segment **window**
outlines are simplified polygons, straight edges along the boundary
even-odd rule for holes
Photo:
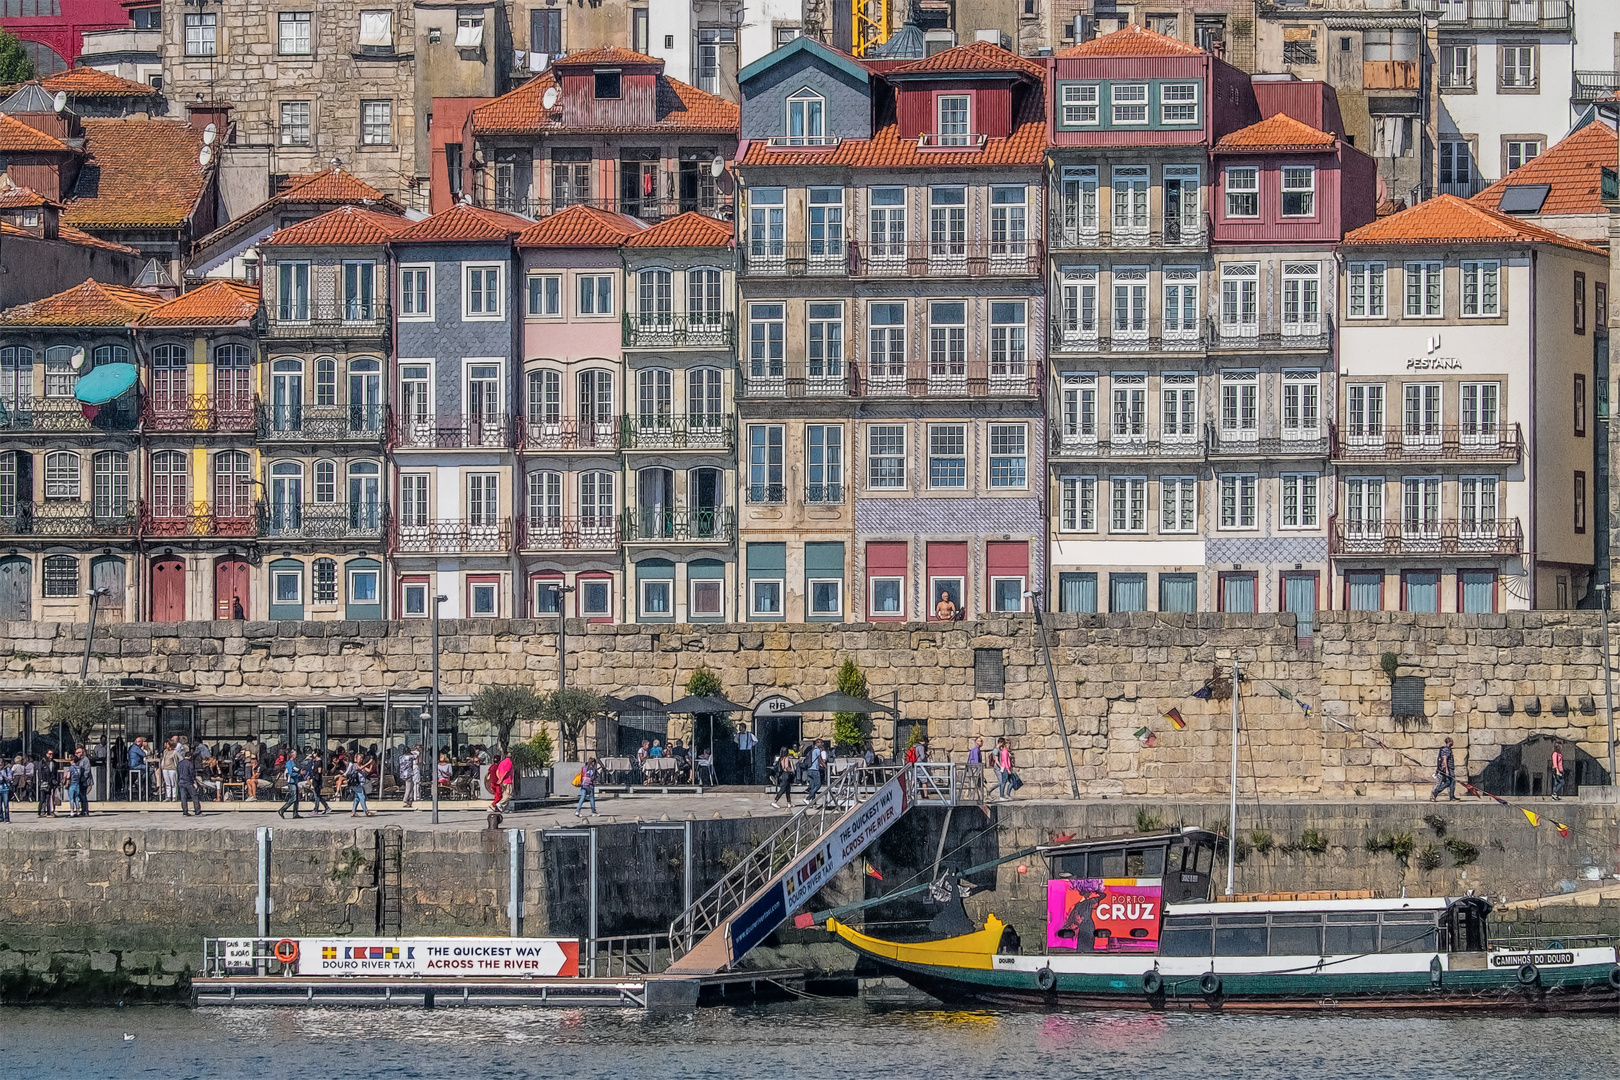
[[[454,45],[456,49],[473,50],[481,49],[484,44],[484,17],[480,14],[460,14],[457,19],[457,31]]]
[[[650,16],[649,9],[645,7],[631,8],[632,22],[630,36],[630,47],[632,51],[650,55]]]
[[[45,379],[45,393],[47,398],[69,398],[73,396],[78,376],[72,366],[73,357],[78,350],[71,346],[63,345],[49,346],[45,351],[44,361]]]
[[[997,577],[991,579],[991,609],[997,612],[1021,612],[1025,609],[1023,596],[1025,579],[1021,577]]]
[[[1065,477],[1060,482],[1060,510],[1059,527],[1062,532],[1095,532],[1097,528],[1097,480],[1093,477]]]
[[[928,425],[929,448],[929,487],[934,488],[963,488],[967,487],[965,425],[957,424]]]
[[[929,302],[929,381],[931,389],[949,388],[966,384],[966,305],[962,302]]]
[[[1502,46],[1500,51],[1499,84],[1500,89],[1534,89],[1537,85],[1537,47],[1533,45],[1524,46]]]
[[[1461,439],[1465,444],[1492,445],[1496,443],[1499,432],[1499,383],[1465,383],[1460,385],[1461,415]],[[1584,392],[1584,385],[1579,385],[1576,390]],[[1583,377],[1576,375],[1577,381]]]
[[[1196,574],[1168,574],[1160,573],[1159,578],[1159,611],[1164,612],[1192,613],[1197,611],[1197,592],[1198,578]]]
[[[1198,98],[1199,83],[1165,83],[1160,86],[1161,122],[1166,125],[1191,125],[1199,122]]]
[[[1462,290],[1462,313],[1465,317],[1495,316],[1499,314],[1499,261],[1473,261],[1463,261],[1461,268]]]
[[[344,262],[343,267],[343,284],[344,320],[354,322],[369,322],[375,318],[375,276],[376,264],[372,262]]]
[[[497,265],[467,267],[465,271],[464,308],[463,314],[465,318],[499,318],[501,314],[501,302],[500,289],[501,267]]]
[[[806,344],[807,376],[812,380],[818,380],[836,387],[841,385],[843,377],[843,302],[814,303],[807,304],[807,339]]]
[[[786,129],[789,145],[817,145],[823,141],[825,133],[824,125],[825,107],[823,98],[808,88],[802,88],[786,100]]]
[[[351,604],[377,605],[380,597],[379,584],[380,572],[373,569],[353,569],[348,572],[348,599]],[[319,580],[320,566],[317,562],[317,580]],[[335,580],[335,562],[333,568]]]
[[[869,307],[869,351],[868,364],[870,381],[881,386],[897,384],[903,386],[906,374],[906,305],[902,303],[872,303]]]
[[[1576,271],[1573,275],[1572,309],[1573,321],[1573,330],[1576,335],[1584,335],[1586,331],[1586,274]]]
[[[1402,481],[1402,534],[1409,539],[1438,538],[1440,523],[1440,479],[1436,477],[1405,477]]]
[[[1146,611],[1147,577],[1143,573],[1110,573],[1109,578],[1109,607],[1112,612]]]
[[[785,358],[785,305],[778,303],[751,303],[749,307],[749,377],[758,379],[783,377]]]
[[[1473,45],[1441,45],[1440,50],[1441,71],[1440,76],[1442,89],[1472,89],[1474,84],[1473,73]]]
[[[1113,171],[1113,210],[1112,225],[1115,233],[1135,233],[1145,235],[1149,227],[1148,205],[1149,171],[1146,167],[1116,167]]]
[[[1251,529],[1256,526],[1257,478],[1254,474],[1224,474],[1219,477],[1219,526],[1224,529]]]
[[[750,425],[748,429],[749,445],[748,502],[774,504],[783,502],[785,497],[784,480],[784,428],[780,425]]]
[[[1066,167],[1062,170],[1060,191],[1061,227],[1072,237],[1095,234],[1098,229],[1098,170],[1094,167]]]
[[[1189,533],[1197,530],[1196,478],[1191,476],[1165,477],[1160,482],[1160,494],[1161,512],[1160,531],[1164,533]]]
[[[706,618],[721,618],[724,614],[724,581],[717,579],[691,579],[689,583],[689,609],[691,617]]]
[[[689,325],[718,327],[722,322],[723,312],[720,269],[699,269],[687,270],[687,290],[688,296],[686,313]]]
[[[869,487],[876,489],[902,489],[906,487],[906,429],[904,425],[873,425],[868,430]]]
[[[1345,480],[1345,498],[1344,527],[1346,536],[1351,539],[1365,538],[1381,542],[1383,537],[1383,479],[1379,477],[1352,477]]]
[[[1196,338],[1198,334],[1200,315],[1198,301],[1198,269],[1193,267],[1166,267],[1163,273],[1163,329],[1166,337]]]
[[[1141,373],[1115,373],[1111,378],[1111,438],[1115,444],[1141,444],[1147,439],[1147,376]]]
[[[1540,155],[1543,142],[1539,139],[1508,139],[1504,144],[1505,171],[1512,172]]]
[[[76,598],[79,594],[79,559],[72,555],[49,555],[43,559],[43,595],[47,598]]]
[[[188,14],[184,16],[185,36],[185,56],[211,56],[216,55],[217,14]]]
[[[990,457],[989,466],[989,483],[992,488],[1024,488],[1027,484],[1027,458],[1026,454],[1027,426],[1023,424],[991,424],[989,430]]]
[[[1112,110],[1112,125],[1145,125],[1148,121],[1148,87],[1146,83],[1134,84],[1113,83],[1110,88],[1110,95]]]
[[[468,586],[469,604],[469,614],[474,617],[493,617],[498,615],[498,586],[496,582],[472,578],[469,578]]]
[[[990,253],[992,257],[1005,256],[1021,259],[1026,253],[1027,230],[1026,189],[1022,186],[994,186],[991,190],[990,231]]]
[[[1138,477],[1114,478],[1111,483],[1111,502],[1110,531],[1116,533],[1141,533],[1147,530],[1147,479]]]
[[[841,615],[843,610],[842,603],[843,582],[835,579],[812,579],[807,582],[810,604],[809,615],[825,617]]]
[[[1100,124],[1099,93],[1100,88],[1098,84],[1064,84],[1061,91],[1062,123],[1066,126],[1090,126]]]
[[[641,612],[642,616],[667,617],[673,614],[672,599],[673,581],[666,579],[655,579],[641,581]]]
[[[1192,373],[1166,373],[1161,378],[1161,437],[1163,441],[1185,443],[1196,441],[1200,435],[1200,421],[1197,403],[1197,375]]]
[[[869,259],[880,262],[888,262],[905,259],[907,230],[906,224],[905,189],[896,187],[869,188]]]
[[[970,138],[970,120],[969,97],[965,95],[941,95],[938,99],[938,132],[941,145],[967,145]]]
[[[282,102],[280,106],[280,143],[284,146],[311,146],[311,111],[309,102]]]
[[[1285,371],[1283,375],[1282,398],[1282,435],[1284,439],[1297,439],[1312,440],[1320,437],[1320,400],[1319,371]]]
[[[998,302],[991,302],[989,376],[993,383],[1000,382],[1015,387],[1025,379],[1027,371],[1026,332],[1025,321],[1026,305],[1022,302]]]
[[[336,402],[336,361],[330,357],[324,357],[316,360],[316,387],[315,404],[319,406],[334,406]]]
[[[93,514],[97,520],[104,521],[127,516],[130,508],[129,463],[128,456],[122,453],[104,452],[96,454],[93,463]]]
[[[1284,166],[1281,171],[1282,217],[1313,217],[1315,213],[1315,168],[1310,166]]]
[[[843,499],[843,425],[809,425],[806,429],[806,466],[807,480],[806,503],[841,503]]]
[[[1573,379],[1572,406],[1573,410],[1573,433],[1575,437],[1584,438],[1586,434],[1586,378],[1584,374],[1574,374]]]
[[[1376,611],[1382,609],[1382,598],[1383,576],[1381,571],[1346,571],[1345,576],[1346,600],[1346,609],[1354,611]]]
[[[1494,538],[1497,524],[1498,493],[1498,478],[1493,476],[1463,477],[1459,479],[1459,526],[1463,536],[1484,537]]]
[[[1472,161],[1472,148],[1469,142],[1452,140],[1441,142],[1439,146],[1440,164],[1440,181],[1442,186],[1455,185],[1459,190],[1450,192],[1462,196],[1471,194],[1474,171]]]
[[[549,317],[560,316],[562,279],[560,275],[530,275],[527,280],[528,314],[536,316]]]
[[[1061,573],[1059,577],[1059,606],[1061,611],[1095,613],[1097,609],[1097,573]]]
[[[1283,307],[1282,332],[1287,335],[1315,336],[1321,332],[1320,263],[1285,263],[1283,267]]]
[[[609,616],[611,612],[611,582],[604,580],[584,580],[578,586],[580,593],[580,610],[587,617],[596,617],[601,618]]]
[[[283,262],[278,264],[278,317],[281,321],[302,322],[309,320],[309,264],[304,262]]]
[[[751,579],[749,583],[750,587],[750,611],[753,616],[781,616],[783,612],[782,598],[783,584],[780,580]]]
[[[311,33],[312,17],[310,12],[281,12],[278,16],[278,52],[284,56],[310,55],[312,51]]]
[[[1223,371],[1220,375],[1220,436],[1223,441],[1249,441],[1258,437],[1258,374],[1253,371]]]
[[[1281,522],[1283,528],[1315,529],[1319,524],[1318,476],[1314,474],[1298,474],[1284,473],[1281,478],[1282,507]]]
[[[1096,338],[1098,334],[1098,309],[1099,271],[1095,268],[1064,268],[1060,289],[1060,328],[1066,337],[1083,340]]]
[[[1226,213],[1227,218],[1258,218],[1258,169],[1254,167],[1242,167],[1225,169]]]
[[[870,582],[870,610],[873,615],[898,617],[904,615],[903,590],[904,579],[897,577],[871,577]]]
[[[586,530],[597,530],[612,529],[615,521],[615,474],[607,472],[584,472],[579,478],[580,527]]]
[[[357,43],[363,53],[372,54],[390,54],[393,50],[392,10],[362,10],[359,14],[359,27]]]
[[[336,503],[336,463],[330,460],[323,460],[316,461],[314,471],[315,475],[314,502],[326,504]]]
[[[1586,473],[1582,471],[1575,471],[1573,478],[1573,528],[1575,533],[1583,535],[1586,531],[1587,516],[1586,509]]]
[[[400,276],[400,313],[402,318],[421,319],[432,317],[431,269],[427,267],[403,267]]]
[[[561,11],[556,9],[536,8],[530,11],[531,26],[530,30],[529,51],[549,57],[556,57],[563,53],[561,18]]]
[[[81,458],[76,452],[58,451],[45,454],[45,499],[52,501],[78,501],[81,496]]]
[[[1464,570],[1458,572],[1459,603],[1458,610],[1463,613],[1494,613],[1496,609],[1496,590],[1497,578],[1495,570]]]
[[[387,146],[392,144],[392,102],[385,100],[369,100],[361,102],[361,140],[363,145]]]
[[[132,27],[137,30],[161,30],[161,7],[145,7],[131,9]]]
[[[1248,572],[1221,572],[1218,576],[1220,611],[1238,613],[1253,613],[1256,609],[1256,597],[1259,575]],[[1230,955],[1239,952],[1235,949],[1228,948],[1220,950]],[[1263,943],[1263,925],[1259,932]],[[1223,935],[1217,934],[1218,939]]]
[[[721,45],[736,43],[736,29],[728,27],[700,28],[698,32],[697,75],[697,87],[704,92],[717,95],[721,93],[720,74]]]
[[[783,188],[753,188],[748,193],[749,214],[748,255],[751,260],[781,259],[785,249],[785,192]]]
[[[408,618],[422,618],[427,616],[428,594],[428,588],[426,584],[407,582],[402,584],[401,597],[401,604],[403,615]]]
[[[277,570],[272,573],[272,603],[279,605],[296,605],[302,603],[302,570]]]
[[[1436,318],[1442,316],[1442,264],[1438,262],[1407,262],[1405,266],[1405,313],[1407,317]]]
[[[638,323],[643,326],[670,326],[673,322],[673,273],[668,270],[641,270],[637,275],[636,313]]]
[[[312,578],[311,599],[313,604],[335,604],[337,600],[337,568],[335,560],[328,558],[317,558],[312,564]]]
[[[1353,262],[1348,265],[1348,299],[1350,316],[1356,318],[1383,318],[1386,314],[1386,264],[1381,262]]]
[[[578,289],[578,314],[584,316],[609,316],[613,314],[613,277],[609,275],[581,275],[577,277]]]
[[[591,196],[591,149],[558,147],[552,149],[552,188],[551,195],[553,211],[573,205],[587,203]]]

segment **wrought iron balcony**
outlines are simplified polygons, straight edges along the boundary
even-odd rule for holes
[[[819,276],[865,279],[888,278],[1033,276],[1044,275],[1044,246],[1041,240],[998,241],[979,239],[958,241],[872,242],[851,240],[842,245],[830,244],[822,251],[811,251],[805,242],[742,243],[743,275],[754,277],[796,277]]]
[[[83,501],[47,501],[42,503],[17,502],[0,510],[0,536],[70,537],[75,538],[106,537],[126,537],[134,534],[137,522],[137,514],[134,505],[114,506],[99,506]]]
[[[255,410],[252,396],[245,393],[226,394],[154,395],[146,397],[142,413],[142,424],[149,432],[168,432],[255,431]]]
[[[1050,245],[1055,249],[1070,250],[1164,249],[1193,250],[1207,248],[1211,230],[1211,221],[1208,215],[1200,215],[1195,222],[1187,222],[1177,216],[1167,215],[1139,227],[1106,220],[1093,223],[1083,223],[1073,211],[1066,212],[1061,208],[1049,216]]]
[[[758,398],[856,397],[853,367],[835,361],[819,363],[813,366],[800,362],[744,364],[743,396]]]
[[[743,493],[745,502],[752,505],[778,505],[785,504],[787,496],[787,489],[784,483],[750,483],[745,485]]]
[[[512,446],[512,420],[504,414],[477,413],[473,414],[457,414],[419,415],[399,418],[396,433],[396,446],[409,449],[506,449]]]
[[[142,535],[158,537],[253,537],[259,535],[263,518],[262,505],[249,500],[207,500],[155,499],[140,502],[139,527]]]
[[[662,509],[641,508],[626,511],[621,518],[623,540],[627,542],[644,543],[722,543],[735,539],[735,514],[730,508],[693,508],[675,507]]]
[[[1327,429],[1321,425],[1284,428],[1275,423],[1258,424],[1254,427],[1226,427],[1216,421],[1206,424],[1207,453],[1212,458],[1279,458],[1326,457],[1329,445]]]
[[[444,519],[410,522],[395,521],[392,526],[393,550],[401,553],[462,554],[505,553],[511,550],[512,531],[510,518],[473,521],[468,519]]]
[[[1051,349],[1069,352],[1090,353],[1202,352],[1208,343],[1206,336],[1209,324],[1206,319],[1196,318],[1188,321],[1172,320],[1167,326],[1162,319],[1145,320],[1121,319],[1110,322],[1105,314],[1088,320],[1061,314],[1051,327]]]
[[[1206,455],[1206,443],[1196,422],[1190,432],[1178,427],[1167,431],[1158,426],[1141,426],[1134,432],[1127,423],[1116,429],[1077,426],[1076,430],[1064,430],[1061,424],[1053,428],[1051,439],[1051,455],[1056,458],[1100,459],[1107,458],[1124,458],[1140,460],[1171,459],[1186,461],[1202,460]]]
[[[573,417],[560,417],[554,420],[530,419],[519,428],[524,451],[569,450],[614,450],[619,449],[622,433],[619,419],[592,420]]]
[[[735,446],[735,421],[731,415],[681,415],[662,417],[632,415],[624,417],[623,444],[627,450],[685,450],[728,451]]]
[[[1440,24],[1443,29],[1459,28],[1482,29],[1521,28],[1548,30],[1569,30],[1572,26],[1572,0],[1430,0],[1425,9],[1438,12]]]
[[[623,318],[623,347],[630,349],[676,349],[685,348],[730,349],[736,345],[736,321],[734,312],[723,312],[712,315],[688,315],[627,313]]]
[[[518,518],[518,548],[524,551],[566,551],[607,552],[616,551],[620,546],[620,520],[612,514],[585,518],[547,515]]]
[[[1367,429],[1347,432],[1330,424],[1330,458],[1334,464],[1390,463],[1430,463],[1449,462],[1511,465],[1520,462],[1523,451],[1523,442],[1519,423],[1504,424],[1448,426],[1415,424],[1411,426]]]
[[[756,366],[745,360],[743,366],[742,397],[755,399],[831,397],[949,397],[1040,396],[1042,377],[1041,365],[1027,359],[991,361],[982,356],[933,363],[920,359],[869,365],[859,358],[847,361],[841,373],[807,373],[805,364],[767,363]]]
[[[385,403],[370,404],[313,406],[309,405],[259,405],[257,411],[257,436],[262,442],[342,442],[346,441],[379,442],[387,433],[389,408]]]
[[[100,406],[87,406],[73,398],[25,396],[0,399],[0,433],[84,433],[115,430],[133,430],[139,415],[131,397],[127,405],[122,401]]]
[[[1325,314],[1319,314],[1315,320],[1307,322],[1286,322],[1273,318],[1246,323],[1230,323],[1212,319],[1208,332],[1208,350],[1213,351],[1273,351],[1288,352],[1324,350],[1331,346],[1334,330],[1333,320]]]
[[[839,481],[829,483],[807,483],[805,487],[804,500],[807,505],[814,506],[842,505],[845,501],[845,485]]]
[[[318,301],[283,305],[267,299],[265,307],[267,314],[266,335],[273,339],[366,339],[375,340],[389,336],[392,328],[390,304],[383,302]]]
[[[1449,520],[1358,522],[1335,521],[1330,532],[1330,554],[1348,556],[1392,556],[1519,555],[1523,548],[1523,534],[1518,518],[1492,521],[1465,521]]]
[[[387,505],[384,501],[285,504],[272,501],[267,506],[261,535],[267,538],[316,540],[379,540],[384,535],[387,524]]]

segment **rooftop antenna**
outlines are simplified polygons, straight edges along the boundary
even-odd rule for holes
[[[53,108],[56,113],[61,113],[66,108],[67,100],[67,95],[65,91],[58,91],[53,98]]]

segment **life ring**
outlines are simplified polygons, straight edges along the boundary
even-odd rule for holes
[[[1612,989],[1620,990],[1620,965],[1610,969],[1608,976],[1608,982]]]
[[[1199,978],[1199,988],[1204,995],[1212,997],[1220,994],[1222,987],[1222,979],[1213,972],[1207,972]]]
[[[299,958],[299,945],[294,939],[282,939],[274,945],[273,954],[276,960],[284,964],[291,964]]]
[[[1149,995],[1155,995],[1161,991],[1163,983],[1160,973],[1155,969],[1146,971],[1142,976],[1142,987],[1144,992]]]
[[[1516,977],[1519,984],[1525,986],[1535,985],[1539,980],[1539,972],[1534,964],[1527,963],[1520,966],[1517,970]]]
[[[1036,974],[1036,981],[1039,988],[1043,991],[1050,992],[1056,987],[1057,977],[1055,973],[1048,965],[1038,970]]]

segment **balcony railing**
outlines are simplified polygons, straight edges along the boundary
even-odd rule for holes
[[[1394,427],[1346,432],[1335,425],[1330,426],[1331,445],[1330,456],[1333,463],[1356,464],[1361,463],[1444,462],[1517,464],[1522,457],[1523,441],[1519,423],[1506,424],[1446,426],[1417,424],[1410,428]]]
[[[134,506],[96,508],[92,503],[80,501],[48,501],[38,504],[23,502],[14,503],[0,511],[0,536],[74,537],[79,538],[108,536],[119,537],[133,535],[138,520]]]
[[[723,220],[731,220],[733,213],[733,196],[717,190],[679,195],[681,175],[667,171],[662,179],[665,193],[631,198],[510,198],[497,195],[493,208],[538,219],[575,205],[583,205],[652,222],[693,212]],[[709,163],[703,162],[705,177]]]
[[[743,490],[744,502],[753,505],[781,505],[787,502],[787,487],[785,483],[750,483],[745,485]]]
[[[584,518],[556,516],[523,516],[518,519],[518,548],[525,551],[615,551],[620,545],[620,526],[618,518],[612,515]]]
[[[811,252],[805,242],[742,244],[744,275],[779,278],[816,276],[862,278],[1038,276],[1044,273],[1044,247],[1041,240],[872,243],[852,240],[843,245],[829,244],[823,252]]]
[[[735,426],[733,417],[716,415],[654,417],[632,415],[624,417],[623,442],[626,449],[639,450],[731,450],[735,442]]]
[[[1522,552],[1523,540],[1520,522],[1516,519],[1493,521],[1459,521],[1455,520],[1356,522],[1335,521],[1330,534],[1330,550],[1333,555],[1359,556],[1405,556],[1516,555]]]
[[[1107,221],[1090,224],[1080,221],[1076,214],[1060,211],[1051,214],[1049,224],[1051,243],[1054,248],[1079,250],[1094,249],[1149,249],[1154,248],[1197,249],[1207,247],[1210,233],[1210,218],[1206,215],[1192,223],[1175,216],[1162,217],[1150,225],[1138,228]]]
[[[1472,91],[1476,88],[1476,79],[1473,71],[1467,72],[1441,72],[1439,76],[1439,85],[1441,90]]]
[[[1105,314],[1088,321],[1068,318],[1061,314],[1052,324],[1051,347],[1055,350],[1090,353],[1178,352],[1201,351],[1207,347],[1208,320],[1199,318],[1188,321],[1171,321],[1168,326],[1161,319],[1145,320],[1122,319],[1110,322]]]
[[[261,536],[285,539],[334,540],[342,539],[375,540],[383,537],[387,521],[387,507],[385,502],[281,504],[273,501],[267,505]]]
[[[1459,198],[1468,199],[1476,195],[1487,186],[1487,182],[1482,178],[1476,177],[1468,180],[1455,181],[1442,181],[1436,187],[1437,193],[1443,195],[1452,195]]]
[[[1568,30],[1572,24],[1572,8],[1570,0],[1432,0],[1428,10],[1437,10],[1442,27],[1466,27],[1476,29],[1487,29],[1519,27],[1554,30]]]
[[[1264,423],[1251,427],[1227,427],[1217,421],[1206,424],[1207,453],[1212,457],[1242,458],[1265,457],[1325,457],[1329,447],[1328,432],[1322,425],[1284,428],[1274,423]]]
[[[866,397],[948,397],[1039,396],[1042,379],[1041,365],[1029,361],[992,363],[980,355],[960,363],[949,361],[937,364],[924,360],[869,365],[860,360],[847,361],[842,372],[835,374],[807,372],[804,364],[765,364],[756,369],[751,363],[744,363],[742,393],[747,398]]]
[[[627,313],[623,318],[623,347],[633,349],[666,349],[689,348],[731,349],[736,345],[736,321],[734,312],[724,312],[711,315],[688,315]]]
[[[143,535],[159,537],[250,537],[259,535],[263,518],[262,505],[248,500],[176,500],[158,499],[141,502],[139,512],[140,530]]]
[[[83,432],[132,429],[138,417],[137,409],[117,403],[90,408],[72,398],[48,398],[19,397],[0,399],[0,433],[15,432],[35,433],[40,432]],[[94,417],[94,422],[87,416],[87,412]]]
[[[621,518],[623,540],[627,542],[652,543],[669,543],[676,542],[709,543],[730,542],[735,537],[735,514],[730,508],[701,508],[635,509],[626,511]]]
[[[259,405],[257,411],[257,436],[261,441],[292,442],[380,441],[387,432],[389,409],[385,403],[342,406],[276,405]]]
[[[1586,104],[1611,97],[1620,90],[1620,71],[1586,71],[1578,70],[1573,73],[1572,102],[1579,104]]]
[[[522,448],[529,451],[562,450],[617,450],[621,444],[622,424],[617,418],[595,421],[569,417],[549,421],[531,419],[520,425]]]
[[[807,483],[804,492],[804,500],[807,505],[817,506],[838,505],[845,503],[845,486],[839,482],[831,483]]]
[[[495,520],[442,519],[416,523],[395,522],[392,527],[394,550],[403,553],[441,553],[448,554],[471,553],[504,553],[511,550],[512,531],[510,518]]]
[[[810,365],[801,362],[776,364],[766,363],[756,367],[749,363],[744,366],[744,396],[767,398],[841,397],[856,396],[854,366],[841,364],[820,364],[812,370]]]
[[[318,338],[326,339],[375,338],[391,333],[391,309],[387,303],[374,301],[369,303],[337,301],[308,303],[283,307],[270,300],[266,300],[267,337],[281,339]]]
[[[1325,314],[1319,314],[1314,321],[1289,323],[1271,319],[1249,323],[1229,323],[1212,319],[1209,331],[1209,349],[1213,351],[1291,351],[1327,349],[1331,345],[1333,333],[1333,320]]]
[[[512,444],[512,420],[504,414],[480,413],[476,414],[448,414],[401,417],[397,423],[396,441],[397,447],[415,449],[451,449],[510,448]]]
[[[1144,425],[1132,430],[1131,425],[1087,430],[1082,424],[1072,431],[1054,426],[1051,441],[1051,452],[1054,457],[1201,460],[1206,456],[1206,446],[1200,426],[1196,422],[1190,431],[1179,427],[1166,430],[1156,425]]]
[[[234,394],[156,395],[145,398],[141,422],[148,431],[170,432],[253,431],[255,427],[254,406],[252,396],[243,392]]]

